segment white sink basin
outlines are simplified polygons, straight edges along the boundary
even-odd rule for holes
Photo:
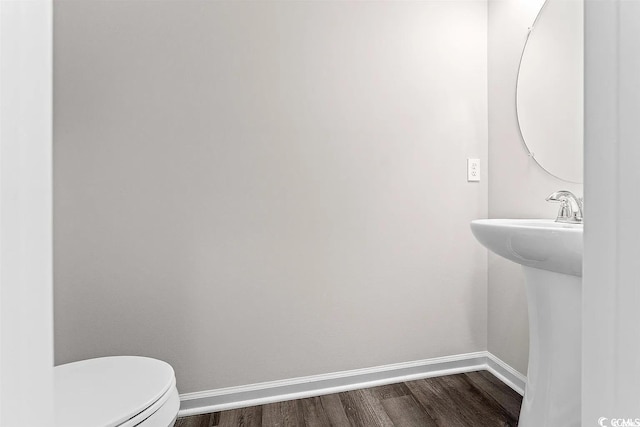
[[[581,303],[583,236],[583,225],[560,223],[549,220],[501,219],[473,220],[471,226],[472,232],[481,244],[502,257],[522,265],[526,283],[530,333],[529,360],[526,387],[518,427],[580,427],[581,363]]]
[[[538,219],[483,219],[471,221],[471,228],[474,235],[481,244],[493,252],[505,258],[522,265],[534,268],[582,277],[583,236],[583,225],[574,224],[558,223],[552,220]]]

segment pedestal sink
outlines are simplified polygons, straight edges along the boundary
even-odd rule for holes
[[[519,422],[520,427],[580,427],[581,369],[581,295],[583,240],[583,226],[579,224],[567,224],[543,220],[488,219],[472,221],[471,228],[474,235],[481,244],[502,257],[522,265],[525,274],[529,316],[530,342],[527,382]]]

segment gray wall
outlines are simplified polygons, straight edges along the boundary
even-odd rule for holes
[[[487,158],[486,2],[481,1],[431,2],[290,2],[60,1],[55,4],[55,328],[56,364],[103,355],[134,354],[163,358],[175,367],[181,393],[483,350],[487,347],[486,252],[469,233],[469,220],[487,216],[487,182],[466,183],[466,157]],[[518,194],[518,200],[537,200]]]
[[[551,176],[539,167],[527,154],[518,130],[515,106],[515,97],[517,70],[528,29],[532,24],[543,1],[489,0],[488,4],[489,148],[489,218],[555,218],[558,206],[545,202],[546,196],[559,189],[567,189],[582,196],[582,185],[569,184]],[[524,277],[520,266],[490,253],[488,271],[488,350],[522,373],[526,374],[528,359],[528,324]]]

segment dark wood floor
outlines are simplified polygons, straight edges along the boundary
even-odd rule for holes
[[[470,373],[431,378],[316,397],[182,418],[178,419],[175,427],[251,427],[299,426],[320,427],[359,427],[392,426],[400,427],[427,426],[450,427],[517,426],[522,397],[487,371],[479,371]]]

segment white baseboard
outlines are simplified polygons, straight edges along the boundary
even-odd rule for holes
[[[179,395],[181,402],[179,416],[187,416],[283,401],[310,397],[431,377],[483,370],[487,370],[522,395],[527,378],[487,351],[463,354],[354,370],[233,387],[183,394]]]
[[[491,353],[487,351],[487,365],[486,369],[503,382],[521,395],[524,395],[525,388],[527,380],[527,377]]]

